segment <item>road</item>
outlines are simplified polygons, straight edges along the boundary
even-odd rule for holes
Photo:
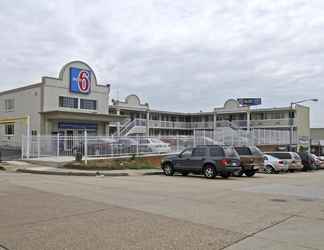
[[[18,250],[77,249],[219,249],[233,250],[286,249],[298,250],[307,249],[324,249],[324,171],[271,175],[260,174],[252,178],[248,177],[210,180],[195,176],[184,177],[180,176],[169,177],[163,176],[97,177],[77,177],[37,175],[0,172],[0,249]]]

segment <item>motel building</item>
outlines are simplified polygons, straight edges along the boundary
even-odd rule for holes
[[[42,77],[41,82],[18,88],[6,91],[0,93],[0,101],[1,105],[0,116],[0,137],[2,142],[6,140],[18,143],[21,139],[22,135],[49,135],[74,136],[83,135],[86,130],[89,136],[93,136],[108,135],[109,124],[117,121],[122,117],[109,113],[109,98],[110,86],[99,84],[94,72],[88,64],[80,61],[73,61],[63,66],[57,77]]]
[[[75,136],[84,135],[85,130],[89,136],[130,136],[134,135],[157,136],[180,136],[193,135],[196,130],[215,130],[226,127],[235,130],[242,130],[255,131],[257,135],[271,136],[271,131],[281,131],[286,138],[281,144],[289,144],[288,136],[291,135],[292,142],[295,146],[302,145],[309,148],[310,134],[310,111],[308,107],[299,105],[293,107],[259,108],[244,105],[235,99],[228,99],[222,107],[217,107],[210,111],[189,113],[152,109],[148,103],[143,103],[137,95],[131,94],[123,100],[110,100],[110,85],[99,84],[94,72],[88,64],[80,61],[72,61],[63,66],[57,77],[42,77],[39,83],[5,91],[0,93],[0,143],[14,143],[19,144],[23,135],[44,135]]]

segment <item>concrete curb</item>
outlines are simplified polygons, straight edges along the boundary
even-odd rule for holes
[[[144,176],[157,175],[161,175],[165,173],[161,171],[158,172],[149,172],[143,173]]]
[[[17,169],[16,172],[35,174],[50,175],[69,176],[107,176],[112,177],[125,176],[129,176],[129,174],[127,173],[109,173],[91,172],[68,172],[52,171],[48,171],[25,169]]]
[[[40,166],[57,167],[62,167],[69,162],[62,162],[46,161],[29,160],[27,160],[22,161],[36,166]],[[73,162],[72,160],[71,162]]]

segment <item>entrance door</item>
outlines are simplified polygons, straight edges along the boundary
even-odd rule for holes
[[[68,150],[69,151],[73,149],[73,130],[67,130],[66,133],[67,138],[66,139],[66,150]]]

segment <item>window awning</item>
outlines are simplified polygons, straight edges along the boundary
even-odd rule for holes
[[[40,112],[41,114],[45,116],[46,119],[51,120],[74,120],[83,121],[104,122],[109,123],[121,121],[128,118],[126,116],[111,114],[102,114],[92,113],[76,112],[64,111],[56,110],[54,111]]]

